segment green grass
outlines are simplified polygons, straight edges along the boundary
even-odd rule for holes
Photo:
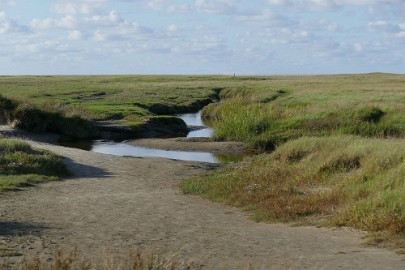
[[[214,136],[215,140],[229,140],[246,141],[253,149],[273,150],[279,145],[289,140],[304,136],[355,135],[384,138],[393,137],[403,138],[405,134],[405,95],[404,86],[405,76],[401,75],[381,74],[366,74],[364,75],[304,76],[280,76],[267,78],[268,89],[252,83],[243,87],[229,88],[221,92],[222,102],[211,104],[204,109],[203,116],[218,121]]]
[[[22,187],[31,186],[40,183],[50,181],[57,181],[60,177],[70,175],[63,162],[63,158],[47,151],[32,149],[29,145],[18,140],[5,139],[0,138],[0,191],[12,190],[16,190]]]
[[[233,140],[246,142],[252,150],[264,150],[269,152],[248,159],[243,162],[181,183],[184,193],[201,195],[215,201],[226,203],[252,211],[254,220],[293,222],[331,226],[349,226],[370,231],[376,234],[379,241],[405,239],[405,76],[390,74],[365,74],[361,75],[300,76],[277,76],[262,78],[256,82],[246,80],[245,85],[226,88],[221,92],[221,102],[211,104],[203,110],[203,116],[217,121],[214,138],[221,141]],[[404,248],[405,241],[401,240],[397,246]]]
[[[213,101],[217,100],[220,89],[216,87],[217,82],[221,85],[230,85],[230,77],[210,77],[198,76],[194,77],[178,76],[45,76],[26,76],[6,77],[2,76],[0,80],[1,95],[0,100],[0,119],[15,123],[19,127],[26,130],[37,132],[52,132],[64,135],[68,139],[91,139],[100,136],[92,121],[100,120],[120,120],[121,124],[132,127],[134,137],[156,135],[171,136],[188,133],[184,123],[178,123],[179,119],[159,117],[182,113],[198,111],[204,106]],[[159,121],[163,123],[163,127],[156,127]]]
[[[217,81],[221,84],[229,84],[230,78],[226,77],[210,77],[198,76],[194,77],[180,76],[57,76],[51,77],[17,76],[15,77],[0,77],[0,86],[5,97],[23,100],[28,100],[36,104],[43,104],[49,102],[63,104],[84,109],[95,119],[121,119],[131,116],[165,115],[184,112],[196,111],[217,97]]]
[[[213,200],[239,206],[253,211],[256,220],[265,220],[291,222],[310,221],[321,217],[323,223],[341,226],[350,226],[371,231],[386,230],[394,234],[405,233],[405,140],[366,139],[353,136],[332,136],[323,138],[305,137],[284,144],[271,154],[262,154],[222,170],[209,173],[207,176],[194,178],[181,183],[184,193],[199,194]]]

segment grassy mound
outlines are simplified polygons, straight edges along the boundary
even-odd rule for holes
[[[14,190],[23,187],[32,185],[43,182],[57,180],[61,177],[69,174],[63,162],[63,158],[43,150],[36,150],[32,148],[27,144],[17,140],[4,139],[0,138],[0,191],[9,190]]]
[[[289,221],[301,221],[321,218],[324,223],[342,226],[350,226],[371,231],[388,231],[393,234],[403,234],[405,230],[405,140],[368,139],[350,136],[335,136],[323,138],[305,137],[286,143],[269,155],[263,154],[241,163],[210,174],[205,177],[192,179],[182,183],[184,193],[199,194],[216,201],[224,202],[254,211],[256,220]]]
[[[35,132],[51,132],[63,135],[67,138],[76,140],[94,138],[98,135],[98,131],[88,116],[85,111],[61,104],[57,104],[45,103],[40,106],[27,102],[23,102],[10,99],[0,96],[0,117],[4,122],[13,123],[15,126],[24,130]]]

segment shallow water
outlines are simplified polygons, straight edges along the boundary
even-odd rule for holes
[[[232,155],[216,154],[207,152],[179,151],[173,151],[150,148],[143,147],[130,144],[123,142],[102,141],[98,140],[99,141],[83,142],[76,142],[60,143],[62,146],[78,148],[89,151],[120,156],[149,157],[160,157],[179,160],[204,162],[215,163],[222,163],[235,162],[243,160],[243,154]],[[187,125],[197,129],[190,132],[187,137],[189,138],[200,137],[211,137],[213,133],[212,124],[206,122],[201,119],[201,112],[196,113],[179,115],[177,116],[184,120]]]
[[[233,162],[242,160],[244,156],[238,155],[223,155],[204,152],[173,151],[149,148],[138,146],[131,145],[124,143],[102,142],[101,141],[93,143],[91,151],[101,153],[122,156],[150,157],[162,157],[172,159],[182,160],[189,161],[196,161],[214,163]]]
[[[201,117],[201,110],[200,112],[178,115],[178,117],[182,119],[188,126],[197,128],[195,129],[197,130],[193,130],[188,133],[187,138],[203,137],[207,138],[212,136],[214,131],[212,127],[213,127],[212,123],[203,120]]]

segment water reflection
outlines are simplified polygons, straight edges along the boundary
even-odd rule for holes
[[[162,157],[172,159],[182,160],[189,161],[196,161],[214,163],[235,162],[243,160],[243,155],[230,155],[216,154],[205,152],[174,151],[165,150],[149,148],[139,146],[131,145],[124,143],[102,142],[95,142],[92,146],[91,151],[100,153],[124,156],[149,157]]]
[[[213,128],[213,123],[209,121],[205,120],[202,119],[201,115],[201,111],[200,111],[196,113],[191,113],[178,115],[178,117],[182,119],[192,130],[188,133],[187,138],[191,138],[202,137],[208,138],[212,136],[214,131]]]

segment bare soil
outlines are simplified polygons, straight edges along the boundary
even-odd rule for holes
[[[208,138],[170,138],[164,139],[155,138],[151,139],[139,139],[127,142],[127,143],[138,146],[161,149],[165,150],[182,151],[201,151],[213,153],[228,154],[242,154],[245,150],[245,144],[238,142],[219,142],[213,141]]]
[[[52,182],[20,191],[0,194],[0,250],[12,250],[24,256],[9,257],[9,261],[18,264],[24,257],[39,256],[45,259],[51,258],[56,248],[68,249],[77,248],[78,253],[100,262],[107,257],[125,257],[133,249],[151,250],[161,255],[174,254],[177,258],[197,262],[204,269],[247,269],[250,264],[256,269],[405,269],[405,257],[388,250],[372,247],[364,247],[361,239],[366,233],[344,228],[335,229],[308,227],[294,227],[284,224],[274,224],[256,223],[249,219],[248,214],[237,209],[208,201],[201,198],[182,194],[178,187],[181,180],[217,167],[211,164],[179,161],[157,158],[136,158],[112,156],[37,142],[28,141],[35,147],[49,150],[66,157],[66,164],[75,176],[59,182]]]

